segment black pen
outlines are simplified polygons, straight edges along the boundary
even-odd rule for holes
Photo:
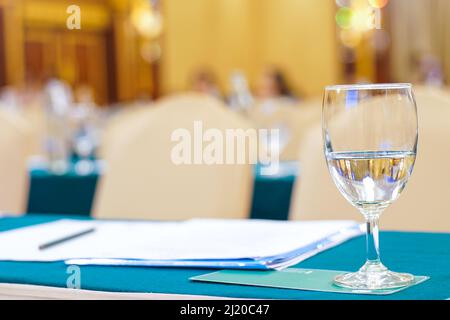
[[[89,229],[79,232],[75,234],[69,235],[59,239],[50,241],[50,242],[40,245],[39,246],[39,250],[44,250],[49,248],[71,240],[85,235],[91,233],[95,231],[95,228],[89,228]]]

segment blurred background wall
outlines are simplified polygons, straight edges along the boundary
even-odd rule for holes
[[[188,1],[170,0],[160,1],[152,6],[150,1],[130,0],[80,0],[75,3],[81,7],[81,30],[70,30],[66,28],[67,8],[74,1],[56,0],[1,0],[0,5],[0,20],[1,60],[0,85],[30,86],[42,84],[47,78],[54,77],[65,80],[74,87],[85,85],[94,89],[96,102],[101,105],[112,102],[132,100],[141,97],[153,97],[163,94],[187,89],[190,77],[200,68],[207,68],[216,75],[221,88],[227,92],[230,72],[236,69],[244,71],[252,85],[265,66],[274,65],[283,69],[295,89],[306,95],[319,94],[324,84],[338,82],[340,71],[337,55],[338,48],[335,38],[335,2],[326,0],[319,0],[320,4],[306,0],[194,0]],[[148,22],[148,15],[144,11],[149,10],[158,10],[163,18],[163,28],[159,30]]]
[[[74,3],[81,8],[81,30],[68,30],[66,26],[67,8],[74,1],[60,0],[0,0],[0,86],[38,87],[51,77],[65,80],[74,89],[87,87],[92,90],[96,103],[100,105],[157,97],[189,88],[193,74],[202,69],[214,74],[222,92],[229,93],[230,74],[235,70],[243,71],[253,89],[265,66],[275,66],[284,72],[297,96],[308,97],[320,95],[323,85],[334,83],[409,81],[425,81],[430,74],[445,82],[450,69],[450,21],[450,3],[445,0],[412,1],[404,0],[188,0],[78,0]],[[368,26],[370,11],[379,7],[379,26],[375,28]]]
[[[186,79],[200,66],[206,66],[217,75],[219,84],[227,91],[230,70],[239,69],[245,72],[253,84],[266,65],[274,65],[280,67],[297,90],[307,95],[320,94],[324,84],[337,82],[339,75],[334,17],[335,5],[333,1],[287,0],[274,1],[270,0],[196,0],[188,1],[166,0],[164,6],[165,28],[163,38],[164,55],[162,61],[162,69],[163,91],[168,92],[187,89]]]

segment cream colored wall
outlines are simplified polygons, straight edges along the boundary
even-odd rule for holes
[[[255,23],[255,17],[252,13],[257,1],[251,0],[192,0],[188,1],[168,0],[163,2],[164,26],[161,79],[163,91],[168,92],[183,90],[188,87],[188,79],[198,68],[207,67],[212,69],[218,77],[221,85],[226,86],[229,72],[235,67],[253,73],[254,46],[253,31]]]
[[[165,23],[161,72],[162,88],[165,93],[187,89],[189,76],[199,67],[208,66],[214,71],[223,89],[227,90],[229,73],[235,68],[244,70],[253,85],[264,66],[268,64],[277,65],[284,69],[295,88],[309,95],[320,94],[324,85],[337,82],[339,74],[334,16],[335,5],[333,0],[195,0],[187,1],[165,0],[163,8]]]
[[[307,96],[321,94],[324,85],[336,83],[338,79],[338,59],[334,17],[335,11],[334,1],[328,0],[261,0],[263,14],[262,23],[263,31],[260,65],[271,64],[279,65],[284,70],[297,89],[303,91]]]

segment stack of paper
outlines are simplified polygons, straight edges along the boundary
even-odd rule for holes
[[[81,221],[77,220],[62,220],[0,233],[0,260],[19,261],[55,261],[64,260],[67,264],[88,265],[170,266],[177,267],[240,268],[245,269],[281,269],[297,263],[319,252],[336,245],[346,240],[361,234],[360,225],[351,221],[321,221],[299,222],[252,220],[195,220],[180,222]],[[39,246],[92,227],[96,228],[94,232],[59,244],[44,250],[39,250]]]

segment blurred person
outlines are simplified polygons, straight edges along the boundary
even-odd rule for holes
[[[217,84],[216,79],[212,72],[206,69],[203,69],[196,72],[193,76],[191,80],[191,89],[195,91],[221,99],[223,98]]]
[[[256,90],[256,104],[265,115],[270,115],[276,111],[279,107],[291,105],[295,104],[298,100],[291,90],[285,76],[281,70],[273,67],[269,67],[265,69],[257,83]]]
[[[23,107],[29,109],[38,109],[43,112],[44,101],[45,97],[44,90],[42,84],[36,83],[27,83],[21,92],[22,92],[21,97],[21,102]]]
[[[74,99],[76,103],[91,106],[91,105],[95,105],[94,91],[93,90],[90,86],[83,84],[78,86],[77,86],[74,91]]]
[[[422,54],[418,60],[417,65],[417,73],[416,78],[418,82],[432,87],[438,87],[438,88],[443,86],[445,81],[444,73],[441,62],[438,57],[432,54]]]
[[[277,68],[271,67],[265,70],[258,81],[256,91],[256,95],[259,99],[263,100],[270,99],[281,99],[289,101],[295,102],[297,99],[293,93],[283,72]]]
[[[441,62],[436,56],[431,55],[427,55],[423,57],[421,66],[422,72],[424,76],[424,83],[429,86],[442,87],[444,84],[444,74]]]
[[[43,103],[42,85],[35,81],[31,81],[27,75],[24,84],[17,86],[6,86],[0,89],[0,101],[1,107],[6,108],[12,111],[20,112],[23,111],[27,111],[32,108],[41,107]]]
[[[10,86],[4,86],[0,91],[0,106],[1,108],[13,111],[17,111],[20,107],[20,99],[19,94],[15,88]]]

